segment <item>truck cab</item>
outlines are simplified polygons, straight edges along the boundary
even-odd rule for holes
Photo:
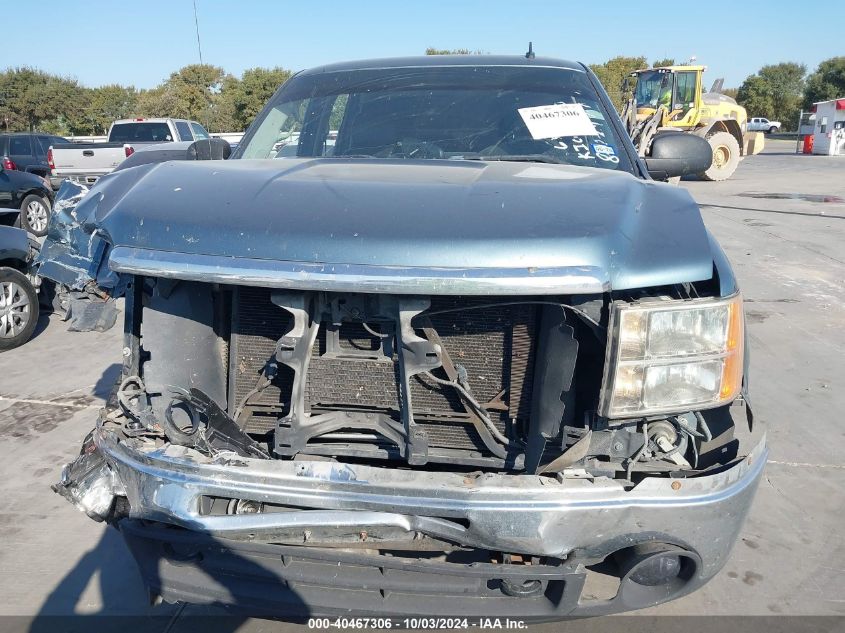
[[[701,119],[702,74],[705,66],[674,66],[638,71],[635,94],[637,119],[641,120],[654,114],[658,107],[662,106],[668,111],[663,126],[684,129],[695,127]]]
[[[189,120],[166,118],[135,118],[115,121],[110,128],[108,136],[108,143],[159,143],[179,141],[190,141],[206,139],[211,136],[199,122]]]
[[[60,182],[66,178],[78,184],[89,186],[94,184],[101,177],[114,169],[140,145],[176,142],[187,142],[210,138],[209,134],[201,124],[195,121],[169,118],[136,118],[115,121],[110,128],[107,142],[101,143],[56,143],[48,150],[48,162],[51,172],[51,180]]]
[[[764,132],[771,134],[777,133],[781,127],[781,122],[777,121],[771,121],[764,117],[753,117],[749,119],[747,128],[749,131]]]
[[[228,160],[199,162],[197,141],[181,161],[122,166],[61,212],[42,252],[40,275],[125,299],[122,380],[54,489],[93,518],[119,528],[151,594],[164,600],[224,604],[252,615],[460,616],[453,625],[464,629],[481,616],[545,620],[610,613],[651,606],[692,592],[719,572],[736,541],[767,458],[764,432],[747,407],[747,354],[741,293],[725,254],[703,223],[699,208],[687,191],[655,180],[705,170],[712,159],[708,143],[690,134],[658,134],[647,159],[639,158],[606,92],[585,64],[538,57],[436,56],[341,63],[298,73],[276,92]],[[599,598],[584,583],[605,574],[615,590]]]

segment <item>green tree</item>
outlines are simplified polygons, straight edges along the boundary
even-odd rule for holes
[[[166,84],[162,84],[154,88],[140,91],[137,100],[136,109],[136,113],[142,116],[149,117],[159,117],[170,116],[177,106],[178,97],[174,88]]]
[[[58,128],[57,133],[64,135],[95,135],[100,133],[95,120],[91,115],[91,102],[93,89],[77,86],[66,88],[53,98],[55,117],[41,124],[41,128],[45,131],[51,131],[48,125]]]
[[[774,103],[769,84],[761,77],[755,74],[746,78],[737,91],[737,102],[747,109],[749,116],[762,116],[773,119],[775,110]]]
[[[195,120],[207,125],[214,131],[230,131],[226,128],[234,124],[215,109],[219,106],[225,106],[225,100],[222,94],[225,85],[235,79],[221,68],[206,64],[194,64],[185,67],[171,74],[167,80],[155,88],[145,91],[138,95],[137,109],[145,116],[165,116]]]
[[[135,116],[138,98],[138,93],[135,88],[131,86],[127,87],[113,84],[91,89],[90,94],[90,103],[88,109],[88,117],[96,127],[96,134],[106,134],[111,124],[114,120],[127,118]]]
[[[617,56],[602,64],[591,64],[590,67],[603,85],[617,110],[621,110],[624,103],[630,96],[630,91],[625,88],[629,76],[633,71],[648,66],[645,56],[633,57]]]
[[[845,56],[838,56],[821,62],[815,72],[808,77],[803,97],[803,108],[808,111],[814,103],[838,98],[845,97]]]
[[[9,69],[0,74],[0,93],[3,103],[0,117],[8,121],[7,126],[9,130],[34,131],[40,128],[42,123],[59,119],[71,119],[78,114],[80,105],[84,106],[85,88],[81,87],[76,80],[49,74],[33,68],[22,67]]]
[[[264,68],[254,68],[245,70],[240,80],[225,86],[223,92],[226,99],[230,101],[233,112],[234,130],[244,130],[255,118],[270,98],[281,85],[291,77],[292,71],[277,67],[272,69]]]
[[[806,74],[806,66],[791,61],[777,64],[764,66],[754,75],[749,76],[738,89],[737,102],[745,107],[749,116],[760,116],[783,122],[783,129],[794,129],[797,124],[797,118],[804,86],[804,78]]]
[[[656,60],[652,63],[652,67],[655,68],[670,66],[675,65],[675,58],[665,58],[663,59]]]
[[[773,118],[782,122],[782,130],[797,130],[799,114],[807,69],[804,64],[792,62],[785,62],[766,66],[760,69],[759,75],[768,82],[772,89],[773,94],[772,98],[775,110]]]
[[[243,129],[237,121],[237,115],[233,101],[233,95],[237,89],[239,82],[237,78],[231,75],[227,75],[223,80],[219,93],[215,96],[207,123],[210,131],[219,132],[224,132],[237,131]]]

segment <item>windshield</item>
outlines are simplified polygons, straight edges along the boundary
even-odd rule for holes
[[[672,74],[668,72],[651,71],[640,73],[637,78],[635,97],[637,105],[656,108],[660,105],[670,108],[672,100]]]
[[[568,69],[515,66],[440,66],[373,69],[307,74],[289,80],[248,134],[238,151],[238,158],[279,159],[297,157],[337,157],[410,159],[531,160],[632,171],[630,164],[608,114],[585,73]]]

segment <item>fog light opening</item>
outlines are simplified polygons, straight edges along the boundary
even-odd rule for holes
[[[693,553],[673,545],[662,543],[645,543],[618,551],[614,556],[619,565],[621,580],[620,592],[625,594],[625,602],[635,608],[669,600],[683,593],[685,587],[694,576],[699,565],[699,558]]]
[[[681,559],[678,555],[669,553],[663,554],[656,554],[639,563],[629,575],[630,580],[640,585],[649,586],[656,586],[666,584],[672,581],[678,577],[680,573],[682,565]]]

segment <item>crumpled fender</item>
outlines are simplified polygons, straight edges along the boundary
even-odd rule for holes
[[[64,285],[73,290],[84,290],[93,283],[101,289],[110,291],[111,296],[120,296],[124,289],[120,275],[109,271],[107,264],[110,243],[100,233],[93,219],[94,214],[101,198],[99,191],[65,180],[57,195],[46,238],[39,255],[35,261],[39,275]]]

